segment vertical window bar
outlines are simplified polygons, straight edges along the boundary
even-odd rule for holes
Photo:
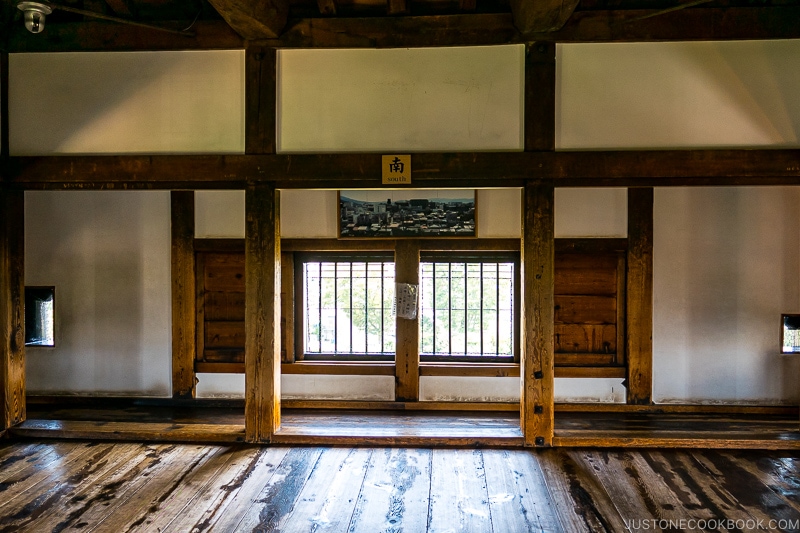
[[[349,282],[349,313],[352,317],[353,308],[353,288],[354,284],[353,279],[353,261],[348,262],[349,268],[349,272],[348,276]],[[349,326],[350,350],[353,350],[353,322],[352,318],[349,322]]]
[[[496,263],[495,267],[496,271],[497,280],[496,287],[496,309],[497,307],[496,316],[496,353],[500,354],[499,353],[500,341],[500,323],[501,319],[500,314],[500,268],[499,270],[500,263]]]
[[[464,354],[468,353],[468,341],[469,343],[468,334],[468,308],[469,310],[468,291],[469,276],[468,271],[468,263],[463,263],[464,289],[463,319],[464,333]]]
[[[481,330],[480,339],[480,356],[484,355],[484,349],[485,351],[484,342],[484,298],[483,300],[484,288],[483,278],[484,276],[484,263],[480,263],[480,332]]]
[[[334,342],[334,353],[338,353],[339,349],[338,323],[338,290],[339,270],[340,266],[339,263],[334,263],[334,277],[333,282],[334,292],[333,296],[334,300],[334,336],[333,334]]]
[[[369,329],[369,299],[368,301],[369,293],[369,263],[366,263],[365,266],[364,276],[365,286],[364,309],[364,320],[365,328],[364,326],[365,344],[365,351],[369,353],[369,345],[368,347],[369,337],[368,333]]]
[[[319,348],[321,352],[322,342],[322,313],[323,315],[322,306],[322,284],[322,274],[323,270],[322,267],[322,263],[319,263],[318,284],[319,286],[318,295],[319,302],[318,307],[319,319],[318,336]]]
[[[385,263],[381,261],[380,291],[381,298],[380,305],[381,333],[380,336],[380,350],[382,353],[385,349],[384,330],[385,319],[384,314],[384,291]]]
[[[437,319],[436,296],[436,278],[437,263],[432,263],[433,270],[432,274],[433,286],[433,299],[432,303],[433,315],[433,327],[432,325],[433,336],[432,353],[436,353],[436,335],[437,327],[436,329]]]
[[[448,353],[452,356],[452,321],[453,317],[452,308],[452,264],[448,262],[448,302],[450,310],[448,314]]]

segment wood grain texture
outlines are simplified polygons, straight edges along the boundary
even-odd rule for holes
[[[24,312],[24,192],[17,190],[10,190],[0,186],[0,410],[0,429],[5,429],[20,423],[26,419],[26,394]]]
[[[722,149],[626,151],[426,153],[412,154],[412,179],[416,188],[523,187],[531,178],[531,168],[541,180],[555,180],[559,187],[618,187],[744,185],[800,185],[800,149],[746,150]],[[373,154],[303,154],[229,155],[205,155],[22,156],[9,158],[8,175],[11,182],[29,189],[148,189],[213,188],[244,189],[249,182],[270,182],[280,189],[317,188],[380,188],[380,159]]]
[[[548,446],[552,444],[554,418],[554,255],[554,188],[552,182],[538,182],[526,186],[524,190],[522,268],[523,307],[522,312],[522,351],[520,371],[522,376],[521,391],[521,417],[526,446]]]
[[[171,191],[171,270],[172,292],[172,395],[177,398],[191,398],[195,396],[195,383],[194,364],[196,349],[196,316],[195,303],[196,299],[195,278],[194,227],[195,215],[193,191]]]
[[[246,50],[245,67],[245,154],[274,154],[276,150],[277,61],[277,52],[275,48],[256,46],[249,46]],[[282,4],[284,0],[277,0]]]
[[[396,323],[396,350],[395,359],[396,369],[395,400],[400,401],[419,401],[419,313],[416,318],[412,319],[397,318]],[[419,263],[420,251],[419,242],[415,240],[398,240],[395,249],[395,279],[397,283],[405,283],[419,286]]]
[[[535,39],[551,42],[614,42],[660,40],[706,40],[713,35],[715,39],[787,39],[800,37],[800,28],[791,22],[800,18],[800,8],[795,6],[745,7],[730,6],[683,10],[679,16],[648,18],[629,23],[634,19],[655,13],[658,9],[590,10],[575,12],[560,31],[537,34]],[[279,48],[340,47],[370,48],[382,47],[489,45],[528,42],[530,38],[523,35],[514,27],[510,13],[378,18],[338,17],[330,19],[308,18],[293,21],[279,39],[268,39],[264,43]],[[32,52],[225,49],[242,49],[245,41],[224,21],[200,20],[193,26],[197,36],[193,39],[133,26],[98,22],[64,23],[54,24],[36,40],[22,27],[14,24],[10,29],[8,51],[13,53]]]
[[[68,442],[39,444],[13,443],[0,450],[0,457],[15,461],[7,466],[20,466],[0,484],[0,528],[7,531],[114,531],[178,533],[193,531],[348,531],[358,533],[413,531],[469,531],[492,533],[531,531],[590,533],[671,529],[654,527],[653,520],[762,520],[764,528],[715,528],[719,530],[768,531],[768,520],[783,521],[782,531],[795,531],[800,523],[796,477],[800,452],[705,450],[529,450],[330,447],[302,447]]]
[[[637,404],[648,404],[652,402],[652,365],[653,349],[652,345],[653,323],[653,212],[654,192],[652,188],[633,188],[628,190],[628,240],[626,302],[627,317],[626,332],[626,350],[628,370],[626,403]]]
[[[546,2],[530,2],[523,0],[511,0],[510,3],[515,27],[523,34],[554,32],[562,28],[572,14],[578,4],[578,0],[550,0]]]
[[[253,186],[247,189],[245,205],[246,221],[245,278],[246,288],[245,373],[245,429],[248,442],[269,442],[280,425],[280,289],[280,230],[279,193],[271,186]]]
[[[551,151],[555,149],[555,128],[556,106],[555,100],[556,84],[555,43],[539,42],[534,42],[526,45],[525,74],[524,133],[525,151]]]
[[[285,364],[295,362],[295,340],[296,336],[295,325],[295,300],[296,296],[295,285],[295,275],[294,254],[281,252],[281,259],[281,361]]]
[[[287,22],[289,7],[289,0],[254,1],[250,0],[212,0],[211,4],[237,34],[247,40],[275,38],[281,35]]]
[[[10,155],[9,146],[9,55],[6,49],[0,52],[0,160],[3,164],[0,167],[0,183],[5,176],[5,160]]]

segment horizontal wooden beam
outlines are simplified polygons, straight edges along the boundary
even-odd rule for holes
[[[800,149],[755,150],[739,149],[719,150],[607,151],[569,152],[523,152],[433,153],[412,155],[412,188],[479,187],[523,187],[528,180],[554,180],[556,187],[717,186],[800,185]],[[11,157],[5,174],[12,187],[24,189],[244,189],[247,183],[268,182],[280,189],[319,188],[382,188],[379,154],[271,155],[168,155]]]
[[[281,37],[257,42],[274,48],[335,48],[339,47],[366,48],[483,45],[525,43],[531,40],[557,42],[624,42],[629,41],[783,39],[800,38],[800,6],[780,6],[776,7],[761,7],[691,8],[646,18],[658,10],[606,10],[576,11],[559,31],[524,36],[514,27],[511,13],[357,18],[346,17],[290,19]],[[29,34],[19,22],[11,27],[8,49],[11,53],[27,52],[225,49],[245,47],[244,40],[223,21],[199,21],[192,27],[196,37],[185,37],[133,26],[103,22],[59,23],[48,24],[47,31],[37,35]],[[173,24],[178,29],[186,27],[186,20]]]

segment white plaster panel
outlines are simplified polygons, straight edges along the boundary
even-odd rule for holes
[[[395,381],[393,376],[366,376],[295,374],[287,374],[281,376],[281,395],[283,399],[316,399],[339,400],[390,401],[394,401],[394,385]]]
[[[395,49],[313,49],[279,50],[278,55],[278,152],[317,152],[523,150],[524,45],[505,46]]]
[[[793,358],[779,357],[780,313],[800,311],[800,284],[797,277],[800,266],[800,220],[800,188],[770,187],[766,188],[683,188],[656,189],[654,215],[654,400],[663,403],[796,403],[798,395],[798,362]]]
[[[238,153],[244,152],[244,50],[219,50],[211,51],[117,52],[10,54],[9,98],[10,150],[12,155],[131,153]]]
[[[481,189],[476,191],[477,225],[477,236],[483,238],[520,238],[522,222],[522,197],[520,189]]]
[[[448,376],[420,376],[420,400],[427,401],[518,401],[520,397],[520,379],[516,377],[490,377]]]
[[[280,190],[280,226],[281,236],[287,238],[336,238],[338,234],[338,196],[336,190]]]
[[[625,403],[626,391],[621,379],[611,378],[556,378],[554,386],[554,397],[556,402],[571,403]]]
[[[209,191],[201,190],[195,192],[195,238],[245,238],[245,192],[237,190],[213,190]]]
[[[25,276],[27,285],[55,286],[55,348],[26,347],[27,388],[32,393],[108,395],[161,396],[170,394],[171,364],[170,204],[169,192],[138,191],[134,192],[89,191],[43,192],[28,191],[25,195]]]
[[[703,147],[743,147],[756,146],[797,147],[800,128],[800,102],[796,97],[800,87],[800,40],[773,40],[769,41],[603,43],[565,43],[557,45],[556,147],[561,150],[580,149]]]
[[[555,234],[556,238],[577,237],[607,238],[627,237],[627,188],[556,188],[555,193]]]
[[[212,373],[197,373],[196,398],[245,398],[245,374]]]

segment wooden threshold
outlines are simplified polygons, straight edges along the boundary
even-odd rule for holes
[[[592,448],[658,448],[681,449],[727,449],[750,450],[800,450],[800,439],[792,439],[784,440],[772,437],[754,438],[748,433],[710,432],[698,437],[696,432],[667,432],[661,433],[657,436],[637,435],[631,436],[630,432],[604,433],[602,437],[586,435],[582,435],[578,432],[566,431],[556,431],[553,440],[553,447]]]
[[[105,440],[159,442],[237,443],[244,442],[244,425],[206,424],[185,424],[146,422],[59,420],[30,419],[8,430],[9,434],[16,437]]]
[[[343,410],[373,410],[396,411],[507,411],[519,412],[520,407],[519,402],[446,402],[430,401],[408,402],[382,401],[320,400],[283,400],[282,407],[286,409],[320,409]]]

